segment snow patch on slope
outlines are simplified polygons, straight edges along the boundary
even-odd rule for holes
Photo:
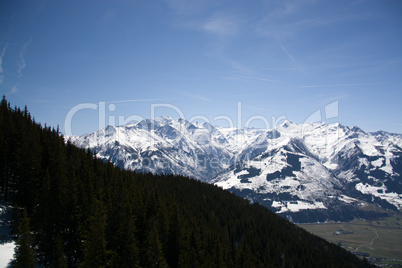
[[[364,194],[367,194],[375,196],[387,201],[388,202],[394,205],[399,209],[401,209],[402,207],[402,194],[398,194],[394,192],[391,192],[387,193],[387,188],[383,185],[379,187],[374,186],[367,184],[362,183],[358,183],[355,187],[356,189]]]
[[[299,201],[273,201],[272,206],[273,207],[277,209],[281,209],[276,213],[293,212],[298,212],[302,210],[313,209],[327,209],[323,203],[324,202],[310,202],[298,200]]]

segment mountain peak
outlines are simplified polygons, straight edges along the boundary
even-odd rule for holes
[[[284,120],[284,121],[280,126],[284,128],[287,128],[292,125],[296,125],[295,123],[287,119]]]
[[[169,116],[160,116],[155,118],[152,120],[156,123],[161,124],[163,125],[164,124],[169,124],[174,120]]]
[[[360,128],[356,126],[353,126],[351,129],[351,131],[360,133],[365,134],[367,133],[365,132]]]

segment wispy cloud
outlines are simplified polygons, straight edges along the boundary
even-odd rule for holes
[[[307,75],[307,68],[299,63],[292,54],[290,54],[286,48],[280,43],[280,47],[284,54],[289,58],[292,63],[292,64],[295,68],[295,69],[299,71],[305,75]]]
[[[282,44],[281,43],[280,47],[287,57],[291,60],[293,64],[297,66],[299,65],[298,62],[297,63],[293,56],[289,53],[288,52]]]
[[[276,83],[285,84],[289,84],[288,82],[280,81],[281,80],[269,79],[261,77],[248,76],[244,76],[244,78],[253,80],[257,80],[262,81]]]
[[[134,99],[120,100],[108,102],[105,103],[121,103],[138,102],[146,102],[163,101],[167,101],[174,100],[174,98],[151,98],[147,99]]]
[[[17,70],[18,76],[19,77],[23,76],[22,75],[22,71],[26,66],[25,58],[24,58],[27,51],[28,47],[31,43],[32,42],[32,38],[26,42],[22,47],[19,54],[19,65]]]
[[[233,17],[231,17],[223,15],[217,15],[210,18],[203,24],[201,28],[207,33],[215,35],[215,36],[224,37],[234,36],[234,35],[238,34],[238,29],[239,25],[237,20]]]
[[[257,33],[263,36],[283,40],[289,38],[297,38],[302,33],[310,30],[316,28],[333,24],[341,23],[347,21],[362,21],[371,19],[377,14],[369,13],[364,13],[350,12],[350,6],[354,5],[354,3],[349,3],[345,5],[336,5],[323,9],[324,12],[316,13],[312,13],[312,10],[318,6],[324,6],[320,1],[304,1],[303,0],[290,2],[284,1],[280,1],[275,4],[271,3],[269,10],[265,16],[261,19],[255,29]],[[327,11],[334,8],[336,12]],[[309,17],[302,14],[311,14]]]
[[[331,87],[342,87],[359,86],[364,86],[377,85],[381,85],[386,83],[352,83],[350,84],[331,84],[313,85],[303,85],[298,87],[301,88],[314,88]]]
[[[360,61],[359,64],[354,65],[353,68],[348,68],[341,71],[343,72],[339,72],[335,74],[337,78],[348,77],[352,77],[371,74],[387,70],[387,69],[392,70],[396,68],[401,68],[399,67],[395,67],[401,64],[402,60],[400,59],[394,59],[392,60],[375,60],[371,61],[367,60],[363,61]]]
[[[226,37],[236,35],[239,29],[240,23],[236,16],[229,12],[219,11],[220,3],[208,0],[165,0],[167,5],[174,15],[173,20],[173,25],[177,27],[183,27],[213,35],[217,37]]]
[[[187,96],[193,99],[194,99],[207,102],[211,102],[212,100],[202,95],[198,94],[187,94]]]
[[[250,76],[255,74],[255,71],[244,64],[235,59],[231,58],[228,58],[225,56],[221,58],[232,68],[234,73],[239,74],[246,75],[250,75]]]
[[[250,74],[250,71],[248,70],[233,57],[228,49],[233,47],[234,39],[245,33],[243,29],[247,28],[247,21],[241,16],[227,8],[222,9],[222,3],[218,1],[202,0],[165,0],[168,6],[174,15],[171,22],[174,27],[185,29],[205,34],[210,37],[206,45],[205,56],[212,58],[225,63],[236,72]]]
[[[7,95],[11,95],[17,93],[18,92],[18,88],[19,84],[17,84],[13,86],[10,92],[7,93]]]
[[[224,76],[220,78],[225,79],[230,79],[228,80],[240,79],[244,79],[260,81],[271,83],[287,84],[291,84],[290,83],[283,81],[273,79],[263,78],[265,77],[248,76],[239,75],[235,76]]]
[[[207,102],[211,102],[212,100],[204,95],[196,93],[193,93],[189,91],[188,92],[180,91],[171,91],[175,94],[176,94],[183,97],[181,98],[176,98],[179,99],[187,99],[189,98],[195,100]]]
[[[4,78],[3,71],[3,58],[7,49],[8,45],[8,43],[7,43],[2,50],[2,52],[0,56],[0,84],[2,84],[4,80],[5,76]]]
[[[8,45],[8,43],[7,43],[2,50],[2,52],[0,56],[0,73],[4,72],[3,71],[2,62],[3,64],[3,58],[7,49]]]

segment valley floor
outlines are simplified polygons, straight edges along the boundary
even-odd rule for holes
[[[308,231],[336,244],[340,245],[350,251],[359,256],[368,258],[372,262],[385,267],[402,267],[402,217],[399,213],[392,216],[374,221],[362,220],[355,220],[351,222],[334,222],[314,224],[301,224],[300,226]]]

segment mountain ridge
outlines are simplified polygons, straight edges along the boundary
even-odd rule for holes
[[[94,150],[100,158],[111,161],[118,166],[140,172],[150,172],[158,174],[180,174],[218,185],[254,202],[258,202],[289,219],[301,222],[336,220],[352,220],[355,216],[365,218],[376,217],[386,214],[385,210],[399,211],[402,207],[402,184],[400,178],[402,170],[402,135],[383,131],[368,133],[355,126],[351,128],[337,123],[332,124],[320,123],[297,124],[287,120],[273,129],[246,129],[218,127],[205,123],[190,122],[184,119],[174,119],[167,117],[162,117],[152,120],[144,120],[130,125],[115,127],[109,126],[94,133],[67,138],[76,145]],[[372,205],[376,208],[368,214],[366,210]]]

